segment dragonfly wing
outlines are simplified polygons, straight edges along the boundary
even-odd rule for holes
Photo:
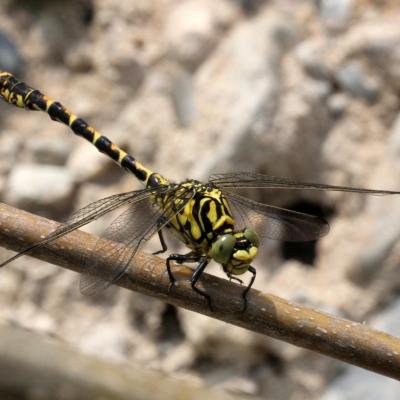
[[[88,259],[85,263],[87,271],[81,275],[80,284],[80,290],[82,294],[90,296],[95,294],[109,286],[119,278],[126,269],[138,250],[145,241],[146,231],[152,228],[155,228],[163,213],[157,208],[152,206],[152,202],[148,197],[140,201],[130,205],[112,222],[98,240],[92,251],[96,255],[92,256],[88,255]],[[102,268],[106,263],[108,268]]]
[[[288,241],[308,241],[315,240],[328,233],[329,229],[329,223],[323,218],[269,205],[263,204],[229,191],[223,191],[225,195],[242,224],[246,224],[242,228],[249,225],[255,228],[260,237],[266,237],[270,239]]]
[[[235,189],[251,188],[270,189],[312,190],[349,192],[360,193],[375,195],[385,195],[400,194],[400,191],[378,190],[351,187],[347,186],[338,186],[307,182],[302,182],[285,178],[270,176],[262,174],[247,172],[236,172],[238,173],[215,174],[210,176],[209,181],[212,184],[220,188]]]
[[[86,263],[87,267],[87,272],[81,276],[80,287],[81,294],[91,296],[105,289],[118,280],[133,262],[138,250],[144,246],[152,236],[169,223],[169,222],[184,206],[189,199],[185,199],[177,208],[175,203],[171,201],[162,209],[154,204],[151,198],[146,198],[138,202],[131,205],[111,223],[104,233],[103,237],[108,240],[101,238],[97,241],[93,251],[96,255],[92,258],[97,262]],[[173,192],[167,195],[172,199],[176,199]],[[107,269],[101,268],[107,264]],[[190,193],[190,188],[185,194]],[[183,191],[180,195],[184,195]]]
[[[35,249],[42,247],[56,240],[69,233],[86,225],[112,211],[126,204],[132,204],[148,197],[151,195],[151,191],[148,189],[141,190],[124,193],[113,195],[91,203],[75,212],[64,224],[52,232],[42,240],[18,253],[0,264],[0,268],[20,257],[23,255],[28,253]]]

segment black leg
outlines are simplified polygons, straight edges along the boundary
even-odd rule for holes
[[[189,253],[185,255],[177,254],[171,254],[167,257],[166,262],[166,266],[170,282],[170,283],[168,291],[169,294],[176,281],[172,273],[170,262],[171,261],[175,261],[179,264],[181,264],[185,262],[195,262],[199,261],[200,257],[201,256],[195,255],[192,254],[194,253]]]
[[[240,285],[243,285],[243,281],[242,280],[238,278],[228,274],[228,278],[231,280],[237,281]]]
[[[244,313],[246,311],[247,307],[247,295],[253,284],[255,280],[256,276],[256,270],[254,267],[250,266],[249,265],[248,271],[252,273],[253,275],[248,285],[242,294],[243,302],[243,306],[242,313]]]
[[[213,311],[211,300],[210,296],[207,293],[200,289],[196,287],[196,284],[204,271],[208,263],[208,259],[205,257],[201,257],[200,261],[191,278],[191,286],[196,292],[202,296],[207,300],[210,311]]]
[[[162,229],[161,228],[158,232],[159,239],[162,247],[162,249],[152,253],[154,255],[160,254],[166,252],[168,248],[165,242],[163,235]]]

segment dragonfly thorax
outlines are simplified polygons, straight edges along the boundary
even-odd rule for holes
[[[234,229],[234,219],[228,203],[220,190],[193,180],[177,184],[170,184],[171,190],[163,197],[159,203],[164,210],[167,208],[171,211],[171,217],[167,226],[175,231],[179,239],[185,243],[191,249],[200,254],[207,254],[212,244],[218,236],[223,234],[232,233]]]
[[[250,266],[251,263],[258,253],[259,238],[255,230],[251,228],[247,228],[242,231],[234,233],[230,233],[219,235],[213,243],[210,250],[209,255],[212,258],[217,262],[221,264],[228,276],[233,275],[240,275],[246,272]]]

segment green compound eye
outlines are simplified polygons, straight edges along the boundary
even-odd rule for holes
[[[259,237],[255,230],[251,228],[246,228],[244,232],[244,236],[255,246],[258,247],[259,245]]]
[[[224,235],[218,238],[212,245],[210,253],[211,257],[217,262],[221,264],[225,264],[228,263],[232,255],[233,250],[236,242],[236,238],[232,235],[228,234],[229,235]]]

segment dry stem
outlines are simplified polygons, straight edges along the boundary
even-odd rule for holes
[[[241,327],[285,341],[396,379],[400,379],[400,340],[387,334],[371,329],[367,326],[325,314],[303,306],[293,304],[278,297],[252,290],[249,294],[247,312],[240,313],[242,305],[241,295],[243,288],[235,284],[205,273],[201,279],[201,284],[213,300],[215,310],[210,311],[205,300],[192,290],[188,281],[192,270],[184,266],[176,266],[177,285],[168,296],[167,292],[169,283],[164,259],[140,252],[135,259],[135,265],[116,283],[122,287],[152,296],[177,306],[183,307]],[[0,203],[0,245],[7,248],[18,251],[38,241],[56,228],[59,224]],[[76,231],[51,244],[33,252],[32,256],[80,273],[85,272],[85,266],[80,263],[82,257],[94,244],[96,237],[80,231]],[[110,268],[110,265],[103,264],[101,268]],[[96,258],[97,254],[91,253],[90,257]]]

